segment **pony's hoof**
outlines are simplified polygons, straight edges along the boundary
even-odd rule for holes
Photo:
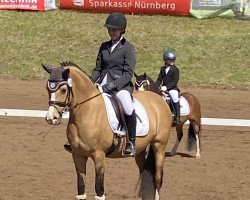
[[[86,194],[82,195],[77,195],[76,198],[78,200],[86,200]]]
[[[200,154],[196,154],[196,158],[199,159],[201,158],[201,155]]]
[[[95,196],[95,198],[97,200],[105,200],[105,195],[101,196],[103,197]]]

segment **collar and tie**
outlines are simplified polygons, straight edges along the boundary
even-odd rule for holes
[[[115,42],[112,40],[111,52],[113,52],[113,51],[118,44],[119,42],[120,44],[120,42],[123,38],[122,36],[119,40],[119,41]]]

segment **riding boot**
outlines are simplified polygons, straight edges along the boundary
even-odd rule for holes
[[[174,122],[177,126],[180,122],[180,102],[179,101],[175,103],[174,103],[175,117],[175,121]]]
[[[124,156],[129,156],[133,157],[135,155],[136,151],[135,145],[136,131],[136,115],[134,110],[133,113],[130,115],[125,115],[125,119],[127,127],[128,133],[128,137],[129,141],[126,142],[126,147],[124,151],[123,152]]]
[[[72,149],[69,143],[65,144],[64,145],[64,149],[70,153],[72,153]]]

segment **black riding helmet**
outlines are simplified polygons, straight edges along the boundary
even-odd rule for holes
[[[123,28],[125,33],[125,29],[127,25],[127,21],[125,16],[124,15],[124,14],[117,12],[110,14],[106,20],[105,24],[104,26],[108,28]]]

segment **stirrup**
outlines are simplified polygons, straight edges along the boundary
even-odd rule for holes
[[[180,123],[180,119],[175,119],[173,122],[174,125],[179,125]]]
[[[63,147],[64,145],[64,149],[70,153],[72,153],[72,149],[70,145],[68,144],[64,144]]]
[[[123,158],[124,157],[134,157],[136,153],[135,145],[130,141],[128,141],[127,143],[126,141],[126,146],[125,150],[122,151]]]

